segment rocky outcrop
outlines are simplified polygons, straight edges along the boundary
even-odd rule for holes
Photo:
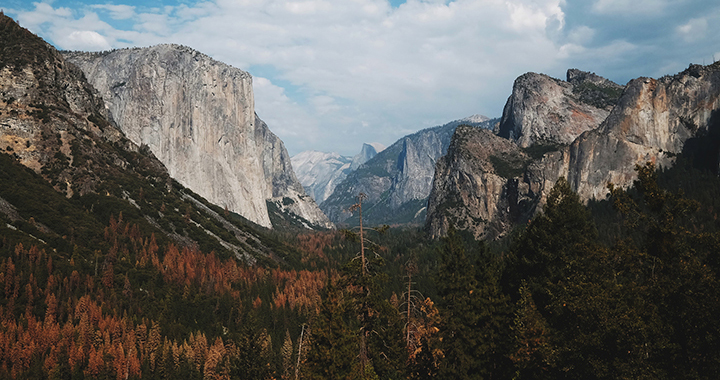
[[[594,74],[572,69],[567,72],[567,81],[562,81],[543,74],[527,73],[516,79],[512,93],[505,106],[497,135],[516,141],[522,148],[535,144],[569,144],[583,132],[597,128],[608,115],[621,92],[623,87]]]
[[[349,209],[356,201],[357,195],[362,192],[368,196],[363,209],[363,219],[371,224],[385,224],[421,223],[425,220],[427,201],[431,189],[436,160],[446,153],[454,130],[458,125],[467,124],[491,129],[498,119],[491,120],[483,116],[476,115],[469,118],[454,121],[445,125],[426,129],[404,137],[385,149],[348,176],[321,206],[331,220],[337,223],[352,224],[358,222]]]
[[[162,177],[166,172],[162,164],[150,155],[140,154],[141,149],[126,138],[113,122],[108,122],[109,116],[102,99],[77,67],[67,62],[52,46],[0,13],[0,105],[0,151],[12,155],[21,163],[47,179],[55,189],[68,197],[96,192],[103,181],[109,177],[133,176],[136,167],[141,166],[144,174]]]
[[[66,52],[65,57],[80,67],[92,85],[98,89],[115,120],[126,135],[136,144],[146,146],[165,164],[171,175],[181,183],[214,203],[225,207],[262,226],[271,227],[266,201],[289,204],[281,199],[288,198],[293,200],[293,211],[313,225],[328,227],[333,226],[310,198],[305,195],[291,168],[290,158],[283,144],[255,114],[251,75],[222,63],[189,48],[176,45],[159,45],[154,47],[117,50],[107,53],[90,53]]]
[[[720,152],[720,62],[707,66],[692,65],[682,73],[657,79],[643,78],[631,80],[612,111],[599,127],[584,132],[568,145],[545,149],[538,145],[520,148],[522,155],[510,146],[502,147],[510,153],[503,157],[492,147],[498,144],[493,138],[468,129],[458,129],[447,157],[439,162],[430,199],[426,226],[433,236],[442,236],[450,223],[459,228],[469,230],[477,237],[496,238],[506,232],[513,224],[525,221],[543,206],[547,194],[559,177],[564,176],[583,201],[605,198],[608,192],[607,185],[611,183],[624,187],[630,186],[636,177],[635,166],[651,161],[660,166],[671,166],[677,154],[703,158],[717,172]],[[487,146],[488,154],[477,146]]]
[[[435,172],[435,179],[428,203],[427,226],[433,237],[444,236],[452,223],[456,229],[472,231],[476,238],[500,236],[525,211],[522,207],[518,207],[523,200],[515,199],[509,195],[518,192],[519,181],[513,178],[509,180],[506,171],[522,167],[530,158],[512,141],[497,136],[487,130],[466,126],[459,126],[456,130],[447,154],[438,160]],[[501,161],[510,167],[501,166]],[[519,192],[528,193],[526,188]]]

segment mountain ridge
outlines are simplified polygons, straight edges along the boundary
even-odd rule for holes
[[[291,158],[292,165],[298,179],[305,189],[306,193],[310,195],[317,203],[321,203],[330,196],[337,185],[350,173],[375,156],[380,151],[385,149],[384,145],[377,143],[364,143],[360,152],[354,156],[350,157],[341,155],[335,152],[328,153],[317,151],[306,151],[299,153]]]
[[[720,121],[720,63],[705,66],[692,65],[681,73],[656,79],[642,77],[629,82],[615,104],[604,120],[587,129],[568,143],[557,140],[550,144],[543,140],[529,144],[519,136],[498,134],[497,138],[503,138],[516,143],[524,155],[503,154],[499,152],[487,157],[461,143],[453,145],[458,151],[448,153],[434,180],[426,228],[435,237],[444,235],[451,223],[469,231],[477,238],[499,238],[517,224],[524,223],[543,207],[548,192],[560,177],[565,177],[573,190],[586,202],[591,199],[604,199],[608,193],[608,184],[628,188],[636,177],[635,167],[650,161],[661,167],[671,167],[677,154],[693,156],[701,149],[706,156],[715,156],[717,173]],[[525,83],[521,80],[517,82],[503,112],[503,121],[511,120],[510,114],[525,114],[531,121],[555,111],[552,107],[533,107],[535,101],[552,95],[567,96],[567,92],[556,92],[556,83],[550,83],[546,94],[542,86],[533,88],[535,95],[527,103],[517,103],[517,83]],[[480,138],[478,134],[462,129],[454,139],[471,142]],[[572,122],[573,118],[566,118],[554,126],[554,131],[572,130],[572,126],[562,124]],[[532,131],[535,124],[521,124],[519,130]],[[478,186],[487,182],[492,177],[494,186]],[[462,199],[463,203],[448,201]],[[478,204],[492,206],[479,208]],[[569,76],[579,74],[569,71]]]

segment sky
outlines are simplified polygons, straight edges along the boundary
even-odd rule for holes
[[[183,44],[253,75],[256,112],[284,142],[291,156],[308,149],[350,155],[358,154],[363,142],[378,142],[388,146],[406,134],[476,114],[499,118],[516,78],[526,72],[540,72],[563,80],[568,67],[590,71],[621,84],[638,77],[659,77],[683,71],[690,64],[709,64],[720,59],[720,2],[713,0],[279,0],[117,0],[108,2],[101,0],[0,0],[0,9],[59,49],[93,51],[168,43]]]

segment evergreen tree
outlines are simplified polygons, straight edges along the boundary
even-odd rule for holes
[[[635,183],[637,196],[618,188],[610,187],[615,206],[624,216],[629,227],[635,230],[637,248],[645,264],[644,279],[639,283],[647,289],[647,298],[652,306],[656,308],[659,321],[649,341],[652,349],[647,354],[668,376],[676,378],[711,378],[720,371],[720,299],[717,295],[720,291],[718,259],[719,233],[703,233],[694,218],[701,204],[687,198],[680,192],[672,192],[662,189],[658,184],[658,175],[652,162],[642,166],[637,166],[638,179]]]
[[[330,281],[323,291],[323,301],[318,314],[312,324],[312,331],[309,341],[310,347],[307,353],[306,366],[303,377],[309,379],[358,379],[355,366],[358,348],[357,340],[353,330],[347,319],[349,314],[349,305],[340,289]]]
[[[496,261],[482,243],[471,257],[466,254],[464,245],[455,229],[451,227],[444,241],[436,280],[440,302],[442,347],[444,358],[440,368],[440,377],[445,378],[480,379],[503,378],[508,367],[507,359],[508,339],[507,328],[509,317],[508,300],[500,291]]]

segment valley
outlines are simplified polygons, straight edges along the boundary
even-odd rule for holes
[[[388,145],[358,142],[359,153],[351,156],[309,150],[292,156],[255,110],[253,76],[186,46],[171,44],[97,52],[60,51],[7,16],[0,14],[0,378],[107,379],[288,379],[665,378],[711,379],[720,371],[720,220],[720,63],[694,66],[657,79],[641,77],[620,85],[591,72],[569,69],[564,80],[533,72],[518,77],[498,118],[475,115],[411,133]]]

